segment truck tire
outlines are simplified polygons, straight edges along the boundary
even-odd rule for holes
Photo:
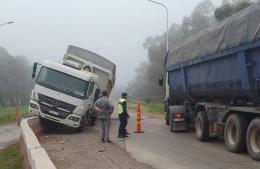
[[[86,119],[86,125],[89,126],[95,126],[96,120],[97,119],[96,115],[93,111],[89,111],[87,114]]]
[[[228,150],[235,153],[243,152],[246,148],[246,133],[248,124],[246,120],[243,116],[237,114],[233,114],[228,117],[225,125],[225,129],[224,134],[225,144]]]
[[[254,118],[256,119],[252,120],[249,126],[247,131],[246,142],[248,152],[251,157],[255,160],[260,161],[260,118]]]
[[[174,132],[174,120],[173,113],[170,113],[169,124],[170,122],[170,131],[173,132]]]
[[[86,116],[82,116],[81,120],[80,125],[77,129],[77,132],[83,132],[86,125],[86,119],[87,117]]]
[[[80,133],[84,131],[84,126],[81,126],[77,128],[77,132],[78,132]]]
[[[42,127],[45,132],[48,131],[53,131],[57,129],[58,125],[51,121],[47,119],[40,117],[39,116],[39,120]]]
[[[166,125],[169,126],[170,124],[170,119],[168,117],[165,121]]]
[[[197,113],[195,124],[196,136],[199,141],[207,141],[209,137],[209,123],[208,118],[206,112],[198,112],[198,115]]]
[[[164,103],[165,119],[165,123],[168,127],[170,124],[170,111],[169,104],[168,103]]]
[[[86,124],[87,126],[91,126],[91,112],[89,110],[86,115]]]

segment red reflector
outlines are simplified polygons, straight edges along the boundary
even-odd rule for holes
[[[178,119],[182,118],[182,113],[176,112],[175,114],[175,118]]]

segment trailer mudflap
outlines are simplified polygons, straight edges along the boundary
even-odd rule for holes
[[[170,130],[173,131],[182,131],[186,130],[186,123],[185,118],[184,107],[182,106],[172,106],[168,107],[170,108]]]
[[[172,129],[174,131],[184,131],[188,128],[186,128],[186,124],[185,121],[179,121],[177,122],[173,122],[173,126]]]

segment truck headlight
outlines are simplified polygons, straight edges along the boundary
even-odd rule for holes
[[[85,108],[84,106],[79,106],[81,107],[77,107],[73,113],[74,114],[82,116],[84,114]]]
[[[33,109],[39,109],[39,106],[37,104],[31,103],[30,102],[30,107]]]
[[[77,122],[81,119],[78,117],[71,116],[70,115],[69,120],[75,121],[73,122]]]
[[[39,101],[38,94],[37,92],[33,91],[32,94],[32,100],[37,101]]]

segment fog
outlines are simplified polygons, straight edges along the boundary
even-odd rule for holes
[[[145,0],[73,0],[46,0],[42,1],[28,0],[10,0],[6,1],[2,0],[0,3],[0,23],[11,21],[16,23],[0,27],[0,45],[6,49],[13,55],[23,55],[27,57],[32,61],[42,61],[46,59],[57,61],[61,61],[68,45],[72,44],[95,52],[113,61],[117,66],[117,84],[124,85],[135,76],[135,68],[143,61],[147,60],[147,53],[143,46],[146,37],[160,35],[166,28],[165,12],[163,8]],[[197,4],[203,0],[184,0],[180,1],[174,0],[160,0],[169,7],[169,23],[181,23],[183,17],[189,15]],[[212,0],[215,5],[220,5],[222,0]]]

